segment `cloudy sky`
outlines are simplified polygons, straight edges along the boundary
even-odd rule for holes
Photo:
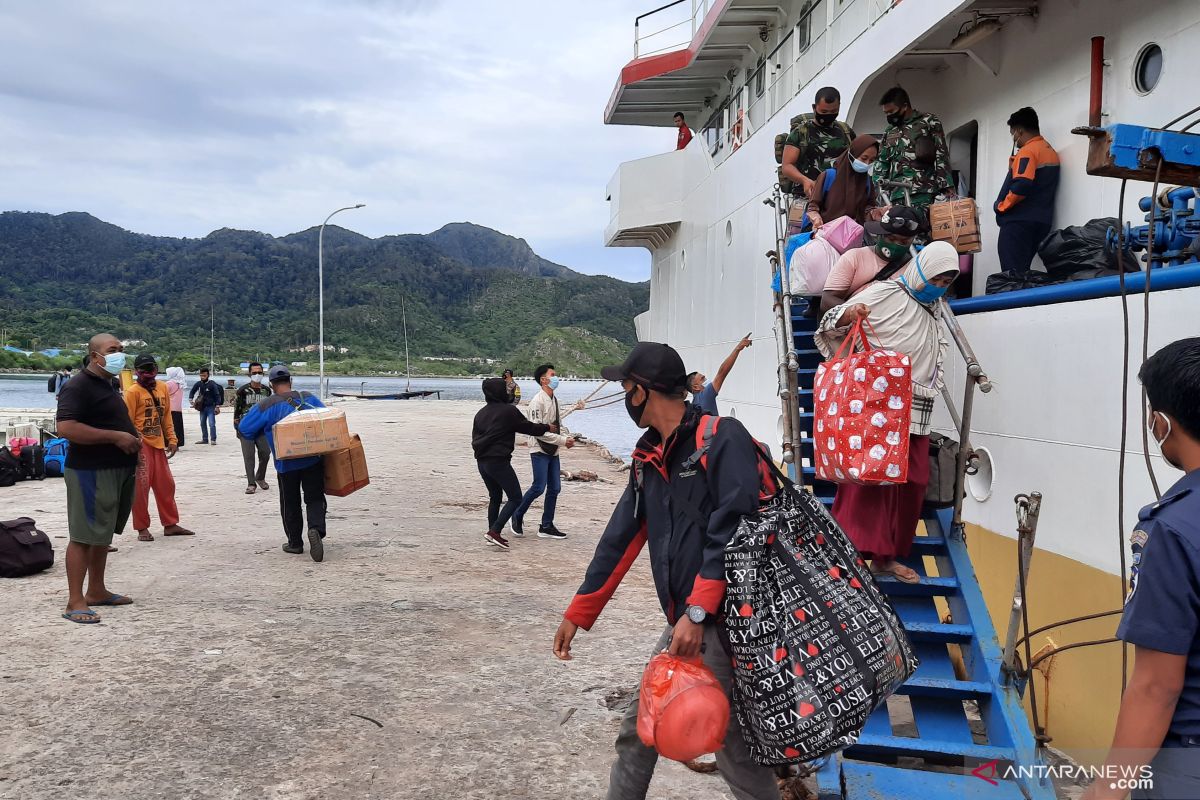
[[[220,227],[249,228],[280,235],[311,227],[336,207],[362,201],[368,207],[338,216],[339,223],[370,236],[433,230],[447,222],[469,220],[524,238],[543,256],[583,271],[640,280],[648,276],[648,256],[641,249],[601,247],[608,211],[604,187],[619,162],[672,148],[673,131],[602,125],[602,114],[620,68],[631,57],[633,17],[655,5],[649,0],[485,2],[481,0],[205,0],[107,0],[103,3],[43,0],[0,5],[0,210],[85,211],[133,231],[160,235],[201,236]]]

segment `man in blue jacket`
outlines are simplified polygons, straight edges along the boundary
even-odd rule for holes
[[[274,395],[254,406],[241,420],[237,429],[243,437],[252,441],[265,433],[274,458],[283,524],[287,540],[281,549],[288,554],[303,554],[304,517],[301,507],[301,494],[305,505],[310,556],[315,563],[323,560],[323,539],[326,535],[326,498],[324,492],[324,468],[320,455],[290,459],[279,459],[276,455],[273,431],[274,425],[295,411],[304,408],[324,408],[323,403],[314,395],[301,391],[293,391],[290,372],[281,364],[269,370],[269,381]]]
[[[695,436],[703,416],[697,408],[686,403],[687,372],[677,352],[663,343],[639,342],[622,366],[602,369],[603,378],[622,383],[627,411],[637,426],[647,430],[634,451],[630,481],[598,545],[583,583],[569,606],[555,636],[554,653],[561,660],[571,660],[571,643],[580,627],[589,631],[644,545],[648,544],[653,578],[667,624],[654,649],[687,658],[700,656],[729,694],[732,675],[727,631],[719,617],[726,589],[724,551],[743,516],[759,510],[760,480],[755,442],[735,418],[722,418],[702,463]],[[623,718],[616,743],[617,759],[611,770],[607,800],[640,800],[645,797],[657,762],[658,752],[640,742],[637,731],[638,702],[634,701]],[[735,713],[731,718],[723,747],[716,755],[719,772],[737,800],[778,800],[779,790],[773,771],[752,761]]]

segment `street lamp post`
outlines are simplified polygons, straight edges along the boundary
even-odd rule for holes
[[[340,208],[329,214],[320,227],[318,249],[319,297],[319,387],[318,394],[323,400],[328,396],[325,383],[324,358],[325,351],[324,344],[323,290],[323,234],[325,227],[333,216],[343,211],[361,208],[366,204],[359,203],[353,206]]]

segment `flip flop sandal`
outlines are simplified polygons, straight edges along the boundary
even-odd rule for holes
[[[143,532],[139,532],[138,537],[138,541],[147,542],[154,541],[154,536],[148,531]]]
[[[76,623],[85,624],[93,624],[100,623],[101,619],[96,612],[89,610],[73,610],[61,614],[63,618]]]
[[[105,601],[91,602],[88,605],[97,606],[116,606],[132,604],[133,603],[132,599],[122,595],[113,593]]]
[[[164,532],[163,536],[193,536],[196,534],[190,530],[184,529],[168,532]]]
[[[890,576],[901,582],[908,584],[918,584],[920,581],[920,575],[914,572],[910,575],[906,573],[903,575],[891,569],[879,571],[872,571],[873,576]]]

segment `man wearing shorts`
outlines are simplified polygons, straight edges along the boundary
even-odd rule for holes
[[[135,488],[135,472],[141,443],[122,397],[112,381],[126,365],[121,342],[110,334],[99,334],[90,339],[87,367],[75,375],[60,392],[56,417],[58,434],[71,442],[65,466],[69,539],[66,562],[69,596],[64,618],[77,623],[100,623],[100,617],[90,606],[128,605],[133,600],[110,591],[105,584],[106,559],[114,534],[122,532],[132,510]]]

